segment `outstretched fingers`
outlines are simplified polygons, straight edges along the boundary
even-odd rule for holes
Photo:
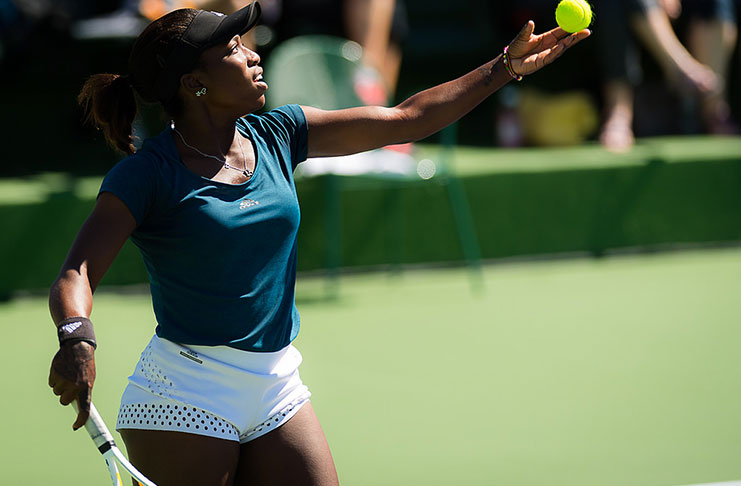
[[[536,61],[536,69],[540,69],[546,65],[551,63],[560,57],[565,52],[574,45],[585,39],[591,35],[591,31],[585,29],[585,30],[569,35],[561,39],[551,48],[543,51],[538,57]]]
[[[571,34],[560,27],[557,27],[546,32],[542,35],[547,36],[554,38],[556,42],[560,41],[560,40],[570,36]]]
[[[539,36],[539,42],[538,49],[535,49],[536,52],[554,48],[564,44],[566,48],[567,48],[591,35],[591,31],[587,29],[571,34],[565,31],[561,27],[556,28],[544,33]]]
[[[511,54],[512,58],[525,57],[533,54],[538,55],[543,52],[553,48],[566,41],[568,47],[577,42],[582,40],[592,33],[586,29],[571,35],[560,27],[557,27],[541,34],[534,34],[535,25],[532,20],[526,23],[518,34],[509,45],[509,50]]]
[[[524,44],[518,44],[514,41],[510,49],[511,61],[514,71],[522,75],[531,74],[554,61],[572,46],[585,39],[591,35],[591,31],[586,29],[573,34],[569,34],[559,38],[564,32],[562,29],[558,28],[538,36],[531,36],[530,40]],[[520,56],[516,55],[519,50]]]
[[[566,36],[557,43],[557,46],[563,46],[563,51],[582,41],[587,38],[591,35],[591,30],[586,29]]]

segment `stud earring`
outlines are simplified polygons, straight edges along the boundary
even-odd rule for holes
[[[205,87],[201,88],[203,89],[198,90],[195,94],[199,97],[205,95],[207,91]]]

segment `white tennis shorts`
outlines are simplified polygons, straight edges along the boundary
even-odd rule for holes
[[[285,423],[308,401],[311,394],[300,378],[298,368],[302,360],[301,353],[291,344],[277,352],[261,353],[245,351],[225,346],[185,346],[154,336],[141,355],[122,397],[116,428],[177,431],[226,439],[245,443],[263,435]]]

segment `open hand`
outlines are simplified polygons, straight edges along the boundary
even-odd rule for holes
[[[571,34],[558,27],[542,34],[534,35],[535,26],[533,21],[529,21],[523,28],[517,36],[509,45],[508,51],[512,69],[517,75],[525,75],[532,74],[560,57],[567,49],[591,35],[591,31],[587,29]]]

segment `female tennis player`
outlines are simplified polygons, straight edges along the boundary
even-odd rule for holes
[[[362,107],[333,111],[290,105],[260,114],[268,87],[258,55],[241,44],[240,36],[256,24],[261,7],[256,2],[230,15],[187,9],[175,10],[147,26],[132,47],[128,75],[97,74],[83,86],[79,99],[111,145],[128,155],[105,176],[94,209],[82,227],[50,291],[50,307],[61,345],[52,362],[49,383],[64,406],[77,399],[80,410],[73,427],[80,428],[87,420],[95,374],[95,338],[90,317],[93,291],[128,237],[139,248],[148,271],[157,327],[123,393],[117,424],[133,464],[158,485],[335,485],[338,480],[330,450],[298,372],[301,355],[291,344],[299,330],[299,316],[294,304],[299,208],[292,174],[297,165],[308,157],[337,156],[425,138],[460,118],[506,83],[535,72],[590,35],[588,30],[570,35],[558,28],[537,36],[530,21],[496,59],[457,79],[421,92],[394,107]],[[146,102],[159,102],[173,122],[135,151],[131,129],[137,109],[135,94]]]

